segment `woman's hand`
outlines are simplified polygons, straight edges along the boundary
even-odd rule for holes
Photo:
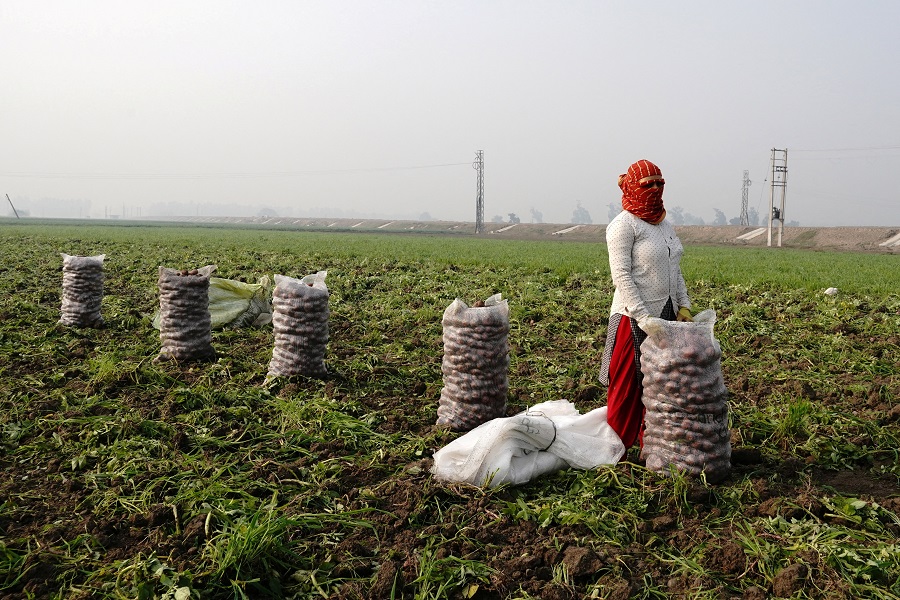
[[[665,320],[647,315],[637,320],[638,327],[651,337],[656,335],[663,330],[664,326]]]
[[[678,311],[676,316],[676,320],[680,322],[693,322],[693,317],[690,311],[687,307],[681,307]]]

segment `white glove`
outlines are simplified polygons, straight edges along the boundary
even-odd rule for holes
[[[637,319],[638,327],[650,336],[652,337],[659,333],[663,330],[665,321],[663,319],[647,315]]]

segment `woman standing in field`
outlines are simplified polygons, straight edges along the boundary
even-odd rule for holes
[[[622,211],[607,225],[606,236],[612,280],[615,287],[601,369],[600,382],[608,387],[608,422],[622,440],[627,450],[637,442],[642,443],[644,408],[642,401],[642,374],[640,370],[640,346],[647,335],[643,330],[649,317],[658,317],[668,320],[691,321],[690,302],[680,266],[683,247],[672,226],[667,220],[662,198],[665,182],[659,167],[647,160],[639,160],[630,166],[625,174],[619,176],[618,184],[622,191]]]

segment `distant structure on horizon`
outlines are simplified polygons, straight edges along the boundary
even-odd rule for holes
[[[742,197],[742,201],[740,217],[740,224],[747,227],[750,223],[749,218],[748,208],[749,188],[752,183],[749,178],[749,170],[744,170],[743,174]]]
[[[771,165],[770,196],[768,222],[768,246],[772,246],[772,234],[774,222],[778,220],[778,229],[777,246],[781,248],[785,218],[785,201],[788,171],[787,162],[787,149],[780,149],[772,148],[771,153]],[[780,206],[776,206],[776,188],[780,188]]]
[[[473,165],[477,172],[476,193],[476,218],[475,233],[479,234],[484,232],[484,161],[483,150],[476,151],[476,158]]]

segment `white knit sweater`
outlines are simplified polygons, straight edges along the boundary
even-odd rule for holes
[[[610,314],[622,314],[638,320],[647,316],[659,317],[668,299],[672,298],[675,312],[681,307],[691,307],[680,265],[684,248],[667,218],[655,226],[626,211],[622,211],[607,225],[606,236],[612,278],[615,290]]]

